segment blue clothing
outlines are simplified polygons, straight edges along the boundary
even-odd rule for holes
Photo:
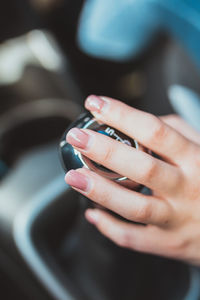
[[[81,48],[86,52],[95,56],[120,61],[129,59],[137,55],[152,39],[160,30],[164,30],[168,32],[181,42],[191,55],[200,67],[200,2],[196,0],[87,0],[83,8],[80,19],[80,23],[78,33],[78,41]]]
[[[82,50],[93,56],[106,59],[118,61],[124,61],[135,57],[148,45],[159,31],[166,31],[182,44],[193,60],[196,66],[200,68],[200,2],[197,0],[86,0],[81,14],[77,39]],[[200,96],[190,91],[184,87],[170,87],[168,92],[169,100],[177,113],[178,113],[194,126],[196,129],[200,130],[199,114],[200,108]],[[181,92],[182,99],[178,98]]]

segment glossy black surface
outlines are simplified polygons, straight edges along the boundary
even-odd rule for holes
[[[64,133],[61,139],[59,146],[59,151],[60,155],[61,163],[65,172],[67,172],[72,169],[76,169],[84,167],[83,166],[83,164],[80,159],[75,150],[70,144],[66,142],[66,136],[70,129],[75,127],[79,128],[83,128],[87,122],[93,118],[93,116],[89,113],[83,113],[73,122],[69,126]]]
[[[116,179],[121,177],[121,176],[108,169],[102,165],[99,164],[86,158],[85,158],[66,141],[66,136],[70,129],[74,127],[81,128],[87,128],[93,130],[110,137],[111,138],[126,144],[132,147],[138,148],[137,142],[119,131],[115,129],[104,124],[98,124],[90,113],[84,113],[75,121],[70,125],[64,133],[59,144],[59,148],[61,163],[65,172],[67,172],[72,169],[82,168],[84,165],[93,170],[93,171],[102,172],[102,177],[104,173],[106,177],[112,176],[117,178]]]

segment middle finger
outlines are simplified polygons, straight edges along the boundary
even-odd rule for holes
[[[145,186],[159,193],[166,194],[170,193],[180,185],[181,175],[179,170],[177,167],[155,158],[146,153],[112,139],[111,138],[88,129],[82,130],[74,128],[67,133],[67,141],[73,146],[77,148],[84,155],[90,159],[112,170],[117,173]]]

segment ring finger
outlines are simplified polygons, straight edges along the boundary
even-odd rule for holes
[[[155,158],[148,154],[103,135],[91,130],[82,130],[75,128],[70,130],[67,136],[67,141],[78,149],[83,154],[92,160],[100,164],[101,164],[119,174],[148,187],[158,193],[166,194],[168,195],[176,190],[177,192],[177,187],[181,186],[181,180],[182,178],[180,170],[176,167],[165,162]]]
[[[87,169],[82,168],[75,171],[73,170],[69,171],[66,176],[65,179],[67,183],[90,199],[129,220],[142,223],[149,224],[164,225],[168,224],[172,216],[172,210],[170,206],[165,202],[156,197],[144,195],[127,189],[114,182],[102,177],[95,173]],[[102,186],[104,187],[102,190]]]

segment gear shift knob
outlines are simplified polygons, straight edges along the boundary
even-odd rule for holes
[[[147,152],[148,151],[135,140],[129,137],[112,127],[102,124],[98,123],[96,119],[89,113],[85,113],[80,116],[75,122],[70,125],[64,133],[60,142],[60,156],[63,168],[66,172],[70,170],[84,167],[89,169],[93,171],[102,176],[115,181],[128,187],[133,189],[137,189],[140,185],[130,180],[126,177],[122,176],[91,160],[82,154],[76,149],[71,146],[66,140],[66,136],[68,132],[71,128],[76,127],[84,129],[90,129],[110,137],[118,141],[140,150]]]

